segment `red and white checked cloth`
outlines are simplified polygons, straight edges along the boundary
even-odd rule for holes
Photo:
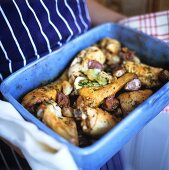
[[[119,23],[125,26],[140,30],[141,31],[155,37],[164,41],[169,44],[169,10],[165,11],[143,15],[132,17],[129,18],[121,21]]]
[[[155,37],[161,40],[162,40],[168,44],[169,44],[169,10],[168,10],[166,11],[165,11],[153,13],[137,16],[131,17],[127,19],[123,20],[122,20],[118,23],[121,24],[127,27],[133,28],[138,30]],[[161,112],[169,113],[169,105]]]

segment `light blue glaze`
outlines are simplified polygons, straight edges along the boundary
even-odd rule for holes
[[[118,39],[122,44],[135,51],[139,55],[144,62],[154,65],[164,66],[169,68],[169,46],[162,42],[140,32],[135,31],[116,24],[107,23],[91,30],[65,45],[60,49],[38,60],[19,70],[4,81],[1,86],[1,91],[4,96],[21,114],[25,119],[32,122],[45,132],[55,138],[59,141],[67,145],[75,160],[79,168],[94,170],[99,168],[102,166],[114,155],[134,136],[151,120],[169,103],[169,82],[137,108],[124,119],[119,124],[91,146],[84,148],[80,148],[73,145],[58,135],[27,111],[18,101],[21,97],[29,91],[39,86],[43,82],[54,80],[68,65],[76,54],[81,50],[91,45],[104,37],[110,37]]]

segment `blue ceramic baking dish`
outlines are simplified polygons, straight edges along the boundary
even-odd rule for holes
[[[49,128],[30,113],[19,103],[19,99],[26,93],[42,84],[42,83],[54,80],[69,64],[75,55],[81,50],[93,44],[104,37],[111,37],[119,40],[122,44],[135,51],[140,56],[142,61],[151,65],[158,66],[162,66],[169,69],[169,46],[162,42],[140,32],[118,25],[110,23],[108,23],[97,27],[80,36],[68,43],[58,50],[26,66],[7,78],[1,85],[1,91],[6,100],[8,100],[20,113],[25,119],[34,123],[42,130],[67,146],[79,168],[86,169],[99,169],[103,165],[114,155],[135,135],[150,121],[169,103],[169,83],[166,84],[132,112],[115,127],[96,142],[88,147],[82,148],[75,146],[64,139]]]

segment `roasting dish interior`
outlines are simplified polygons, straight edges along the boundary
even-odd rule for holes
[[[24,96],[21,103],[25,108],[57,133],[72,143],[80,147],[84,147],[91,144],[115,126],[120,121],[124,118],[133,110],[144,101],[169,80],[169,71],[165,69],[150,66],[141,62],[141,57],[137,56],[135,53],[126,47],[124,47],[118,40],[107,37],[86,48],[79,52],[75,57],[68,68],[65,71],[58,79],[44,86],[39,87],[28,93]]]

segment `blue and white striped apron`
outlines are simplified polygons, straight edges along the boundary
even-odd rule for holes
[[[6,77],[22,67],[35,60],[40,58],[58,48],[68,41],[81,34],[88,30],[90,26],[90,19],[87,8],[85,0],[0,0],[0,79],[2,80]]]

